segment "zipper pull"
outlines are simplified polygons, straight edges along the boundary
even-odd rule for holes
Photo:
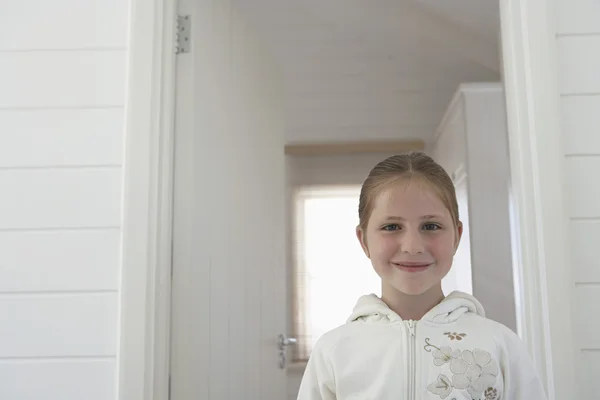
[[[407,322],[406,320],[408,327],[408,331],[409,329],[410,336],[414,337],[416,336],[415,331],[416,321],[412,320],[408,320]]]

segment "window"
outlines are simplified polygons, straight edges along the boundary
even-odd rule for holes
[[[381,283],[370,262],[363,252],[356,236],[355,230],[358,223],[358,206],[360,186],[344,187],[307,187],[299,189],[295,194],[295,246],[294,258],[295,262],[294,285],[294,334],[299,343],[295,348],[295,361],[306,361],[310,355],[311,350],[322,334],[346,322],[358,298],[362,295],[372,293],[380,295]]]

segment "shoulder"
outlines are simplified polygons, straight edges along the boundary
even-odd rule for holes
[[[317,341],[314,347],[313,352],[331,353],[338,344],[352,335],[352,323],[346,323],[331,330],[323,334]]]
[[[512,330],[506,326],[498,322],[488,319],[486,319],[488,325],[491,332],[500,346],[507,350],[515,351],[520,350],[525,351],[525,346],[523,342],[519,336]]]
[[[512,330],[503,324],[494,320],[475,314],[470,314],[465,316],[458,321],[459,325],[463,326],[486,335],[491,335],[501,340],[511,340],[518,339],[518,335]]]
[[[474,315],[470,318],[465,320],[464,323],[469,326],[471,331],[480,336],[492,339],[499,353],[510,354],[511,357],[519,357],[519,355],[528,355],[526,347],[521,338],[512,330],[503,324],[493,320],[478,315]]]
[[[329,331],[322,335],[317,341],[312,351],[320,354],[331,355],[338,349],[342,352],[361,346],[367,345],[374,342],[372,338],[377,337],[384,340],[390,335],[394,335],[387,325],[372,324],[356,321],[352,322],[348,322]]]

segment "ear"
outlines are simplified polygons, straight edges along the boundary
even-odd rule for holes
[[[364,252],[368,259],[370,256],[368,248],[366,241],[366,235],[360,226],[356,226],[356,234],[359,241]]]
[[[463,226],[462,222],[459,221],[458,223],[457,230],[457,235],[455,243],[455,254],[457,250],[458,249],[463,232]]]

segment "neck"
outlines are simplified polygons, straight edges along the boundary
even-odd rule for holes
[[[419,295],[409,295],[399,291],[392,287],[384,284],[382,288],[382,299],[392,311],[396,313],[404,320],[420,320],[429,311],[441,302],[445,297],[440,284]]]

